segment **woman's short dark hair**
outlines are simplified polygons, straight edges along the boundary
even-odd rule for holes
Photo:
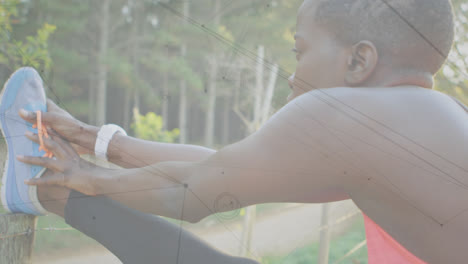
[[[317,23],[325,28],[344,44],[351,45],[363,40],[371,41],[376,45],[379,55],[385,60],[391,61],[395,66],[404,67],[436,73],[444,63],[452,47],[454,36],[454,27],[452,7],[449,0],[320,0],[316,10],[315,19]]]

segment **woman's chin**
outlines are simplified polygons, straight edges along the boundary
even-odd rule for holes
[[[293,100],[296,96],[295,97],[294,92],[292,92],[292,93],[288,95],[287,100],[288,103]]]

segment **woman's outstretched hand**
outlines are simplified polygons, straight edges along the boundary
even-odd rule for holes
[[[66,111],[55,104],[52,100],[48,99],[47,104],[48,111],[42,113],[42,121],[46,126],[51,128],[59,135],[72,144],[73,149],[79,154],[94,154],[94,145],[96,138],[97,128],[86,124],[76,119]],[[18,114],[28,122],[35,124],[37,121],[37,116],[35,112],[32,112],[21,109]]]
[[[31,179],[25,182],[27,185],[38,185],[36,186],[50,185],[61,186],[81,192],[87,195],[95,195],[99,194],[96,188],[93,184],[98,174],[97,173],[101,168],[87,161],[83,160],[71,145],[58,135],[51,131],[49,131],[49,138],[43,138],[43,142],[46,148],[52,152],[55,158],[24,156],[19,156],[16,158],[20,161],[28,164],[41,166],[49,169],[52,173],[46,173],[40,178]],[[39,144],[39,136],[28,131],[26,135],[29,139]]]

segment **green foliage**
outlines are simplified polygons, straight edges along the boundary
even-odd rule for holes
[[[455,18],[455,27],[456,31],[455,42],[450,55],[448,61],[436,77],[436,82],[435,89],[455,97],[457,98],[467,105],[468,105],[468,51],[467,47],[468,37],[468,2],[465,0],[452,0],[452,2]]]
[[[19,4],[19,0],[4,0],[0,6],[0,13],[2,14],[0,17],[0,24],[3,30],[10,32],[12,31],[11,20],[13,16],[17,16],[18,14],[18,10],[17,5]]]
[[[22,66],[31,66],[42,71],[49,71],[52,62],[48,50],[48,41],[51,34],[56,30],[56,26],[46,23],[44,23],[42,27],[38,29],[35,36],[26,36],[24,40],[16,40],[12,38],[13,29],[12,24],[15,20],[14,18],[18,15],[18,7],[19,1],[15,0],[5,0],[0,7],[0,13],[5,14],[0,17],[0,24],[1,28],[0,37],[0,64],[6,66],[11,71]]]
[[[21,61],[13,64],[17,67],[24,65],[28,65],[39,69],[41,68],[47,70],[50,68],[52,62],[49,55],[48,48],[48,40],[50,35],[55,31],[56,27],[52,25],[45,23],[42,28],[37,31],[37,36],[28,36],[25,42],[21,41],[17,41],[15,44],[14,50],[16,50],[18,55],[21,57]]]
[[[176,141],[180,133],[179,129],[174,129],[171,131],[163,131],[163,121],[161,116],[157,115],[153,112],[150,112],[145,115],[141,115],[135,111],[134,115],[135,121],[131,127],[134,132],[136,137],[143,139],[154,141],[172,143]]]

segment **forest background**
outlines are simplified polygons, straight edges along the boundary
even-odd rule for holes
[[[40,72],[46,86],[48,97],[82,121],[96,125],[111,123],[119,124],[133,136],[157,141],[197,144],[218,149],[243,138],[259,126],[256,110],[259,106],[258,87],[264,90],[273,83],[274,92],[267,108],[269,116],[284,105],[289,92],[287,78],[294,70],[296,57],[293,53],[296,12],[303,0],[60,0],[0,0],[0,79],[3,83],[16,68],[23,66],[33,66]],[[436,76],[435,89],[455,97],[468,105],[468,0],[452,0],[456,17],[456,41],[447,63]],[[45,252],[73,245],[62,241],[76,241],[77,233],[61,235],[46,232],[37,235],[37,252]],[[48,226],[51,221],[60,226],[67,226],[56,219],[39,220],[39,225]],[[362,225],[353,225],[351,232],[362,232]],[[276,263],[273,258],[266,258],[265,263]],[[303,251],[309,256],[312,249]]]

